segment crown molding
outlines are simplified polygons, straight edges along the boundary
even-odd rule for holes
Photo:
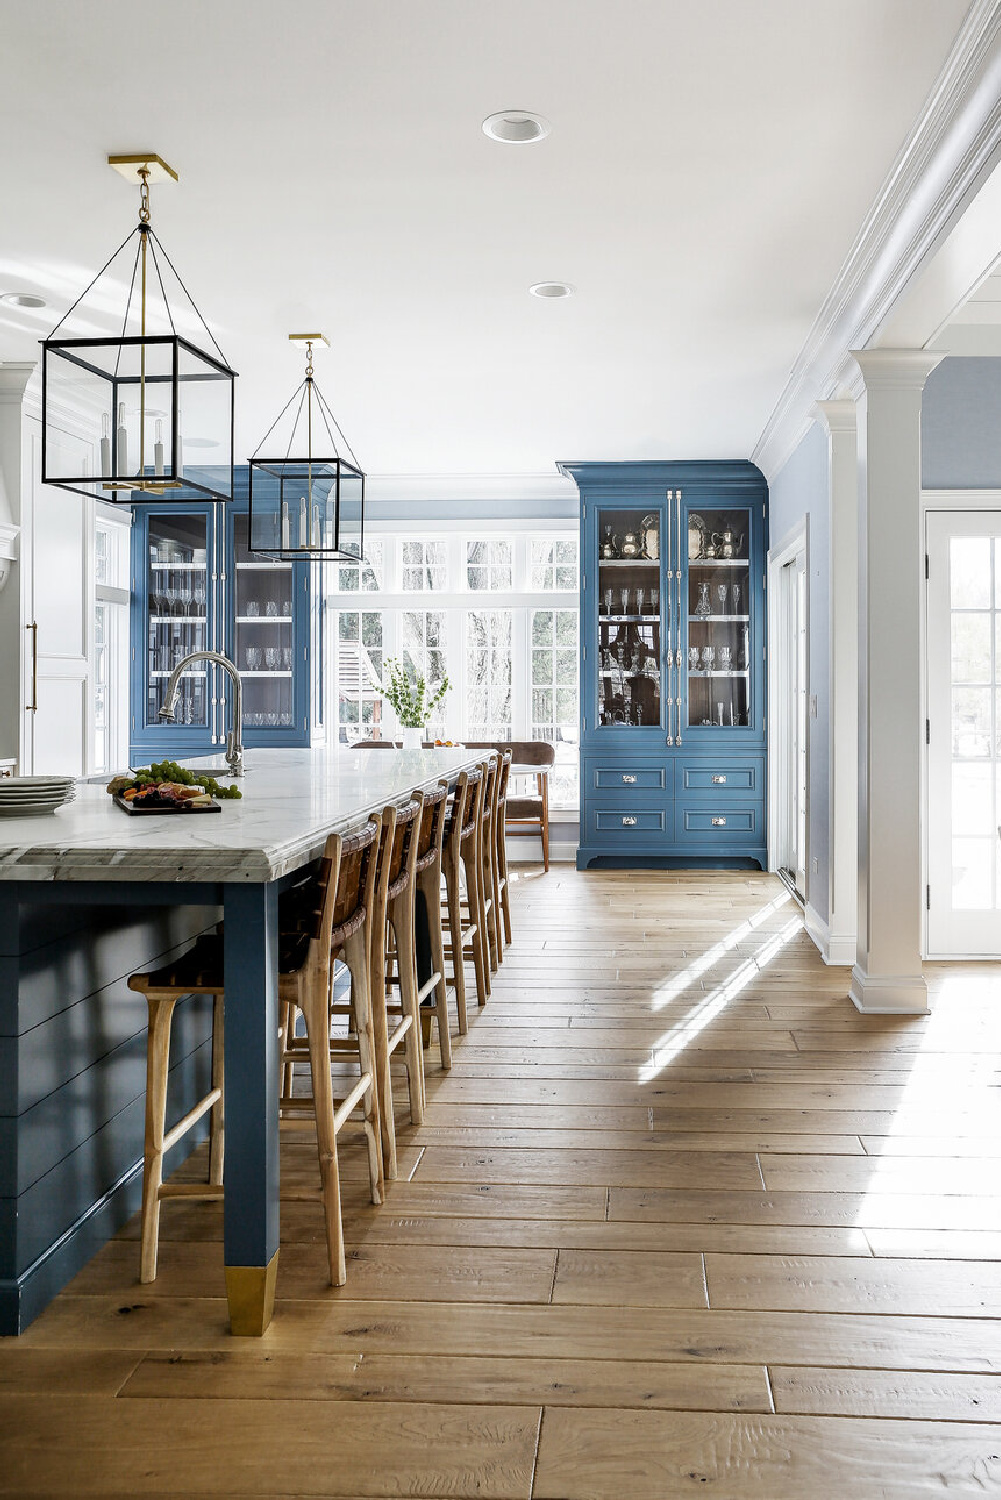
[[[856,372],[849,351],[868,346],[905,287],[978,191],[1001,156],[1001,0],[973,0],[947,59],[884,182],[819,313],[751,456],[770,480],[779,472],[807,431],[816,401],[834,397]]]
[[[853,350],[850,355],[860,369],[865,389],[903,389],[921,391],[929,376],[945,356],[941,353],[907,349],[878,349],[874,350]]]
[[[19,405],[22,401],[28,383],[37,368],[37,362],[9,362],[0,362],[0,405]]]

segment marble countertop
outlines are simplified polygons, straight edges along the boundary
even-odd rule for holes
[[[0,880],[74,881],[266,882],[300,867],[319,855],[327,834],[355,828],[388,803],[404,801],[414,789],[428,788],[479,762],[484,752],[450,749],[396,751],[339,749],[253,750],[245,752],[246,774],[240,782],[243,799],[221,802],[221,813],[130,817],[118,808],[101,785],[78,783],[76,800],[52,814],[27,818],[0,817]],[[216,771],[217,760],[184,762],[192,768]]]

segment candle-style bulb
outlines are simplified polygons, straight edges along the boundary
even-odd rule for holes
[[[318,504],[314,504],[312,514],[312,523],[311,544],[313,548],[318,550],[320,546],[320,533],[319,510]]]
[[[117,449],[117,472],[119,476],[127,475],[129,471],[128,456],[128,439],[125,424],[125,402],[120,402],[118,408]]]
[[[101,475],[106,478],[111,477],[111,420],[108,412],[103,412],[102,417],[102,434],[100,442]]]
[[[303,495],[300,499],[300,507],[298,541],[299,548],[305,550],[309,545],[307,500]]]
[[[163,464],[162,421],[158,419],[155,423],[154,466],[156,475],[162,476],[164,471]]]
[[[281,550],[284,552],[288,551],[290,546],[290,530],[289,509],[288,500],[283,500],[281,504]]]

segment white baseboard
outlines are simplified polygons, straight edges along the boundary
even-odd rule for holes
[[[854,934],[832,934],[829,925],[811,905],[807,904],[804,909],[804,915],[806,930],[820,952],[826,965],[842,967],[850,967],[854,964],[856,956],[856,943]]]
[[[507,839],[507,856],[509,864],[531,863],[540,865],[543,861],[541,838],[519,836]],[[575,863],[578,842],[554,839],[550,825],[550,863],[564,862]]]

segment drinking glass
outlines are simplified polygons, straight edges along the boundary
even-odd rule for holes
[[[246,604],[246,613],[247,617],[258,617],[260,613],[260,609],[259,602],[255,600],[249,600]]]
[[[719,660],[720,670],[727,672],[731,671],[732,659],[732,648],[728,645],[721,645],[719,649]]]
[[[620,613],[625,617],[629,612],[629,590],[623,587],[620,591]]]
[[[269,599],[266,604],[266,608],[265,612],[267,617],[273,618],[278,616],[278,608],[277,601],[273,599]]]
[[[704,671],[711,672],[714,670],[715,656],[715,647],[710,644],[702,648],[702,665]]]
[[[734,615],[740,613],[741,593],[741,587],[739,583],[734,583],[731,588],[732,606]]]
[[[699,664],[700,651],[698,646],[690,646],[688,653],[690,670],[694,672],[698,670]]]
[[[254,646],[246,647],[246,659],[248,670],[256,670],[259,665],[261,657],[260,648]]]
[[[282,648],[282,666],[286,669],[290,669],[292,664],[292,650],[291,646],[286,646]]]
[[[605,613],[610,616],[612,612],[612,604],[613,592],[609,587],[604,594],[604,599]]]
[[[727,591],[727,586],[724,582],[717,586],[717,596],[721,614],[725,614],[726,610]]]
[[[204,612],[206,601],[206,584],[204,579],[200,577],[195,583],[194,594],[195,602],[199,613]]]
[[[268,669],[273,670],[278,667],[279,657],[278,647],[267,647],[265,650],[265,662]]]
[[[291,616],[291,599],[284,599],[282,605],[282,614],[285,616]]]

